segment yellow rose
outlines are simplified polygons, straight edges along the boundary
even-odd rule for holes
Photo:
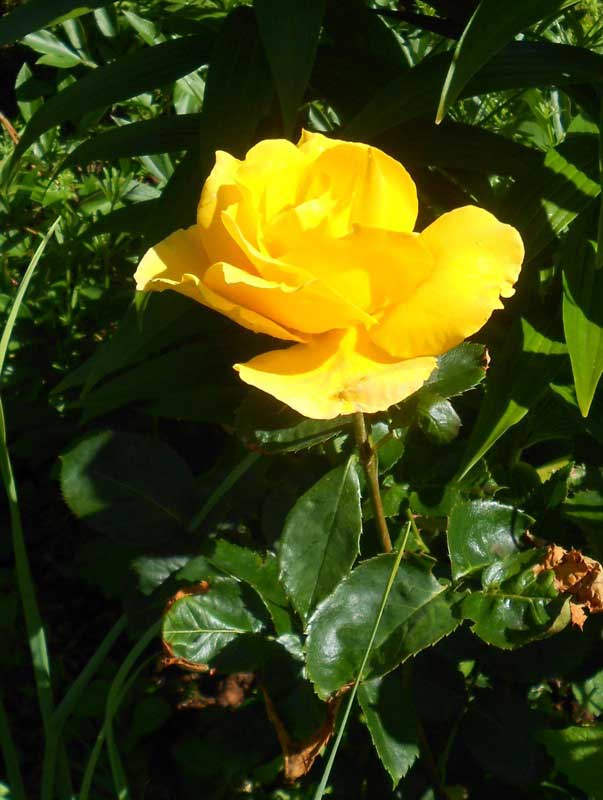
[[[419,234],[412,231],[417,217],[417,195],[414,183],[402,165],[376,148],[304,132],[297,146],[285,140],[265,140],[253,147],[242,161],[221,151],[201,193],[196,225],[175,232],[146,253],[135,274],[138,290],[177,290],[252,330],[297,343],[287,348],[271,351],[235,367],[244,381],[267,392],[308,417],[324,419],[357,411],[376,412],[406,398],[424,383],[436,365],[436,358],[479,329],[501,304],[499,296],[510,297],[525,254],[519,233],[479,207],[466,206],[445,214]]]

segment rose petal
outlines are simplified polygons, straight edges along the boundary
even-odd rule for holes
[[[419,235],[420,242],[433,254],[434,269],[426,280],[411,294],[405,297],[370,330],[370,336],[375,343],[393,355],[402,358],[442,354],[481,328],[495,309],[502,308],[499,296],[507,297],[513,294],[513,285],[517,279],[523,259],[524,249],[520,235],[514,228],[498,221],[491,213],[473,206],[467,206],[444,214]]]
[[[244,364],[235,365],[242,380],[270,394],[309,418],[329,419],[339,415],[361,411],[370,413],[382,410],[412,394],[426,381],[436,365],[436,359],[429,357],[399,361],[389,356],[370,342],[362,330],[350,329],[343,331],[333,331],[314,338],[308,343],[266,353]]]
[[[399,232],[411,232],[416,221],[418,210],[416,187],[406,169],[397,161],[378,149],[364,144],[340,141],[336,145],[325,149],[309,164],[306,173],[306,185],[300,194],[307,200],[324,194],[326,187],[337,204],[337,211],[329,215],[329,224],[332,235],[337,236],[346,235],[355,224]]]
[[[416,234],[395,232],[357,226],[352,233],[342,238],[334,239],[321,230],[307,232],[302,246],[283,254],[281,261],[302,268],[314,275],[324,284],[370,314],[373,319],[375,314],[400,298],[410,295],[429,275],[433,268],[433,257]]]
[[[137,290],[160,291],[171,289],[187,296],[223,314],[243,326],[253,331],[292,341],[304,341],[306,337],[289,327],[280,325],[262,314],[241,305],[205,285],[204,281],[209,265],[203,246],[204,231],[196,225],[184,230],[178,230],[154,247],[149,249],[141,261],[135,274]]]

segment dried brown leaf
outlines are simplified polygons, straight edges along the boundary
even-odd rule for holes
[[[570,613],[572,623],[581,629],[586,619],[586,612],[597,613],[603,611],[603,566],[596,560],[583,555],[580,551],[574,549],[569,551],[557,545],[549,545],[543,562],[534,568],[536,573],[546,570],[552,570],[555,575],[555,585],[559,592],[571,595]]]
[[[327,713],[325,721],[311,736],[302,742],[294,740],[285,728],[267,691],[263,688],[266,707],[268,717],[274,726],[284,755],[284,767],[285,779],[289,782],[293,782],[307,774],[323,748],[329,741],[333,733],[336,716],[344,691],[340,692],[327,703]]]

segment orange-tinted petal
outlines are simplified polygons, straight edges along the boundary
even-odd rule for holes
[[[410,295],[406,296],[384,316],[381,322],[370,330],[370,335],[375,343],[393,355],[402,358],[442,354],[481,328],[495,309],[501,308],[500,296],[507,297],[511,295],[523,261],[524,249],[520,234],[512,227],[500,222],[490,213],[477,207],[467,206],[444,214],[420,235],[419,240],[431,253],[433,260],[433,270],[427,279]]]
[[[361,411],[370,413],[382,410],[412,394],[426,381],[436,365],[436,359],[429,357],[400,361],[392,358],[370,342],[362,330],[349,329],[344,331],[333,331],[314,338],[308,343],[263,354],[244,364],[235,365],[242,380],[272,395],[307,417],[318,419],[329,419],[339,415]]]
[[[288,326],[280,325],[256,310],[241,305],[216,291],[205,284],[204,279],[209,267],[208,260],[203,248],[203,230],[196,225],[184,230],[178,230],[154,247],[148,250],[139,265],[135,275],[138,290],[153,291],[161,291],[171,289],[187,296],[221,313],[243,326],[253,331],[292,341],[304,341],[306,337]]]

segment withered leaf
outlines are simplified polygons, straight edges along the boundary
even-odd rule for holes
[[[580,551],[574,549],[569,551],[557,545],[549,545],[543,562],[535,567],[534,571],[552,570],[555,575],[555,586],[561,592],[571,595],[570,613],[572,623],[581,629],[586,619],[586,612],[597,613],[603,611],[603,566],[596,560],[583,555]]]

